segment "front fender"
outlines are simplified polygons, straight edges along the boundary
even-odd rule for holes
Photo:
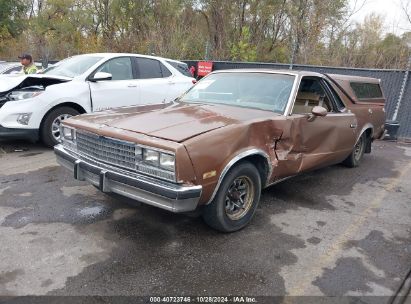
[[[44,116],[52,109],[61,104],[69,102],[77,104],[83,108],[87,112],[91,112],[89,90],[87,84],[81,85],[81,82],[69,82],[48,86],[43,93],[35,97],[23,100],[11,101],[7,102],[0,109],[0,125],[9,128],[18,128],[39,129]],[[28,125],[22,125],[17,122],[18,115],[23,113],[32,113]]]
[[[268,180],[272,173],[273,168],[272,167],[268,154],[262,150],[257,148],[249,148],[251,149],[246,149],[240,152],[227,162],[220,174],[216,185],[213,191],[206,204],[210,204],[219,190],[220,186],[226,175],[229,171],[232,168],[239,162],[244,159],[250,156],[256,155],[264,157],[266,161],[266,163],[269,169],[267,173],[266,180]]]

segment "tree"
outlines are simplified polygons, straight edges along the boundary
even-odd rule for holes
[[[26,13],[26,9],[27,5],[26,1],[20,0],[0,0],[0,29],[2,29],[2,32],[7,32],[11,37],[15,38],[20,35],[23,30],[25,26],[23,21]]]
[[[128,0],[0,0],[0,56],[15,58],[16,52],[29,51],[37,58],[61,59],[75,54],[102,51],[142,53],[182,59],[204,59],[207,52],[210,60],[233,60],[289,63],[292,56],[295,63],[324,65],[366,67],[404,67],[407,59],[406,35],[399,37],[393,34],[383,35],[381,16],[371,15],[361,24],[350,24],[350,16],[361,9],[366,0],[357,0],[351,8],[348,0],[143,0],[136,1]],[[404,12],[408,12],[410,0],[402,0]]]

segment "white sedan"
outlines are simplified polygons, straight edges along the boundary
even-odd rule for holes
[[[59,142],[61,121],[74,115],[125,106],[149,104],[165,103],[173,100],[190,88],[195,81],[191,76],[185,63],[165,58],[134,54],[118,53],[97,53],[74,56],[66,59],[53,68],[46,70],[44,74],[1,76],[0,81],[0,139],[15,138],[28,139],[34,141],[41,140],[48,146],[53,146]]]

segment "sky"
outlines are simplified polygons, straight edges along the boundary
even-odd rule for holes
[[[401,7],[401,0],[349,0],[352,9],[357,1],[357,9],[359,9],[362,3],[365,1],[365,5],[356,13],[350,18],[354,22],[362,22],[366,16],[374,12],[375,13],[384,17],[385,23],[385,32],[387,33],[391,32],[397,35],[401,35],[403,33],[407,31],[411,31],[411,25],[408,21]],[[402,0],[403,2],[408,1],[411,3],[411,0]],[[410,6],[410,12],[411,10],[411,4]]]

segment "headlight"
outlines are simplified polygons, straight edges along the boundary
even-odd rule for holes
[[[162,153],[160,155],[160,167],[169,171],[174,171],[175,169],[175,156],[173,155]]]
[[[65,139],[72,140],[72,142],[75,138],[75,130],[70,128],[64,127],[63,128],[63,136]]]
[[[35,97],[43,93],[45,91],[39,90],[35,90],[37,91],[14,91],[9,94],[9,99],[14,100],[22,100]]]
[[[63,142],[69,141],[74,142],[76,139],[76,130],[73,128],[62,125],[60,127],[60,137]]]
[[[143,152],[143,161],[154,166],[159,166],[159,159],[160,153],[157,151],[149,149],[144,149]]]
[[[136,167],[137,171],[162,178],[174,182],[176,177],[175,170],[175,155],[170,152],[154,149],[156,148],[141,147],[136,145],[135,149],[136,161]]]

